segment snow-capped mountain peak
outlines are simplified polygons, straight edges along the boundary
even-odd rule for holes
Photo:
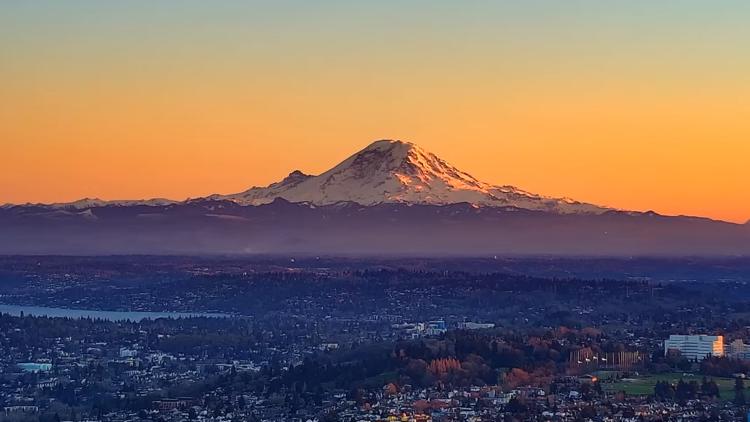
[[[256,187],[240,193],[231,195],[215,195],[208,198],[230,200],[245,205],[256,205],[269,203],[279,197],[292,202],[303,202],[319,205],[326,205],[342,202],[354,202],[367,206],[383,203],[397,203],[443,205],[466,202],[478,206],[497,206],[549,211],[564,213],[601,213],[609,209],[564,198],[551,198],[529,193],[511,186],[498,186],[480,181],[413,143],[396,140],[378,140],[329,170],[317,176],[310,176],[298,171],[293,172],[283,180],[265,187]]]
[[[370,178],[382,175],[395,175],[406,188],[413,186],[417,187],[421,184],[430,185],[438,182],[442,182],[454,188],[466,188],[481,189],[485,187],[480,182],[470,175],[457,169],[433,154],[412,143],[402,141],[386,140],[381,140],[375,142],[332,169],[329,173],[336,174],[344,174],[348,176],[353,173],[364,178]]]
[[[240,193],[227,195],[213,195],[200,199],[233,201],[241,205],[260,205],[270,203],[277,199],[322,206],[346,202],[351,202],[369,206],[385,203],[440,205],[467,203],[477,207],[505,207],[561,213],[579,213],[600,214],[611,209],[564,198],[553,198],[530,193],[509,185],[495,185],[481,181],[450,164],[434,154],[412,143],[398,140],[380,140],[374,142],[320,175],[311,175],[295,170],[281,180],[264,187],[254,187]],[[109,206],[166,206],[180,202],[159,198],[147,200],[103,200],[96,198],[85,198],[74,202],[49,204],[29,204],[53,209],[80,210]],[[13,207],[6,204],[3,209]]]

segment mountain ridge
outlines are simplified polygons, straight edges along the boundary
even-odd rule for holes
[[[383,139],[372,143],[320,175],[309,175],[296,170],[282,180],[265,187],[255,187],[239,193],[226,195],[211,195],[206,198],[230,200],[245,205],[257,205],[270,202],[279,197],[295,202],[317,205],[328,205],[339,202],[350,201],[369,206],[381,203],[402,203],[443,205],[467,202],[477,206],[516,206],[520,208],[565,213],[601,213],[611,209],[564,198],[548,197],[531,193],[509,185],[493,185],[479,180],[435,155],[410,142]]]
[[[0,210],[0,254],[71,254],[82,255],[137,254],[282,254],[305,255],[448,255],[465,256],[500,255],[653,256],[750,256],[750,234],[744,226],[696,217],[669,217],[656,214],[609,211],[602,214],[562,214],[508,207],[476,207],[466,203],[443,205],[388,203],[366,206],[351,202],[320,206],[292,202],[279,198],[270,203],[258,205],[242,205],[226,200],[204,200],[161,206],[104,206],[83,211],[20,207]]]
[[[389,140],[374,142],[321,174],[311,175],[296,169],[280,180],[265,187],[254,187],[236,194],[210,196],[179,201],[164,199],[108,201],[89,197],[72,203],[7,205],[0,208],[0,254],[183,254],[424,255],[576,255],[641,256],[645,255],[750,256],[750,225],[690,216],[664,216],[652,211],[642,212],[613,209],[562,198],[551,198],[526,192],[515,187],[487,184],[411,143]]]
[[[30,206],[83,210],[105,206],[130,206],[141,205],[160,206],[205,199],[214,200],[230,200],[242,205],[258,205],[271,202],[278,197],[296,203],[305,203],[318,206],[350,201],[367,206],[384,203],[445,205],[466,202],[476,206],[510,207],[561,213],[576,213],[599,214],[612,209],[565,198],[549,197],[528,192],[511,185],[495,185],[481,181],[414,143],[399,140],[381,139],[370,144],[319,175],[307,174],[299,170],[294,170],[281,180],[262,187],[254,187],[235,194],[214,194],[203,197],[177,201],[161,198],[138,200],[116,200],[108,201],[95,198],[84,198],[73,202],[45,204],[24,204]]]

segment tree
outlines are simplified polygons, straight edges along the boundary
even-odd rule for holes
[[[589,405],[582,408],[580,413],[580,417],[586,419],[592,419],[596,417],[598,412],[596,410],[593,406]]]
[[[322,419],[321,417],[321,422],[336,422],[340,421],[338,416],[334,411],[330,411],[323,415]]]
[[[523,403],[517,398],[513,397],[507,404],[505,410],[510,413],[515,414],[523,413],[527,411],[527,406]]]
[[[738,377],[735,380],[735,384],[734,388],[735,392],[735,397],[734,402],[739,406],[745,406],[746,402],[744,391],[745,388],[743,379]]]
[[[688,400],[695,398],[699,388],[699,387],[696,381],[686,382],[680,379],[675,389],[675,396],[678,401],[682,403]]]
[[[665,400],[674,399],[675,393],[673,386],[669,382],[665,381],[658,381],[654,388],[654,394],[657,399],[661,400]]]
[[[713,397],[719,397],[720,394],[718,386],[714,380],[708,380],[705,376],[701,383],[700,391],[704,396]]]
[[[529,385],[531,382],[531,375],[527,372],[522,369],[518,368],[513,368],[505,375],[504,384],[509,388],[515,388],[521,386]]]

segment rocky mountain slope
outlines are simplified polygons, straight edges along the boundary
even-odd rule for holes
[[[255,187],[240,193],[229,195],[213,195],[208,199],[232,201],[242,205],[257,205],[269,203],[278,198],[297,203],[301,202],[316,205],[328,205],[340,202],[353,202],[368,206],[384,203],[443,205],[461,203],[467,203],[477,206],[509,207],[564,213],[588,213],[597,214],[607,211],[607,208],[563,198],[550,198],[527,192],[512,186],[499,186],[480,181],[413,143],[393,140],[381,140],[373,143],[322,174],[314,176],[295,171],[281,181],[265,187]]]

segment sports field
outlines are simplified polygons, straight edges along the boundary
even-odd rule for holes
[[[612,392],[623,391],[629,395],[650,395],[654,393],[654,386],[659,381],[667,381],[675,384],[681,379],[686,382],[694,381],[700,384],[704,376],[697,374],[675,373],[641,376],[636,376],[610,381],[612,374],[604,372],[597,375],[601,380],[603,389]],[[716,382],[719,388],[720,396],[722,400],[730,400],[734,398],[734,388],[735,382],[733,378],[707,377]]]

